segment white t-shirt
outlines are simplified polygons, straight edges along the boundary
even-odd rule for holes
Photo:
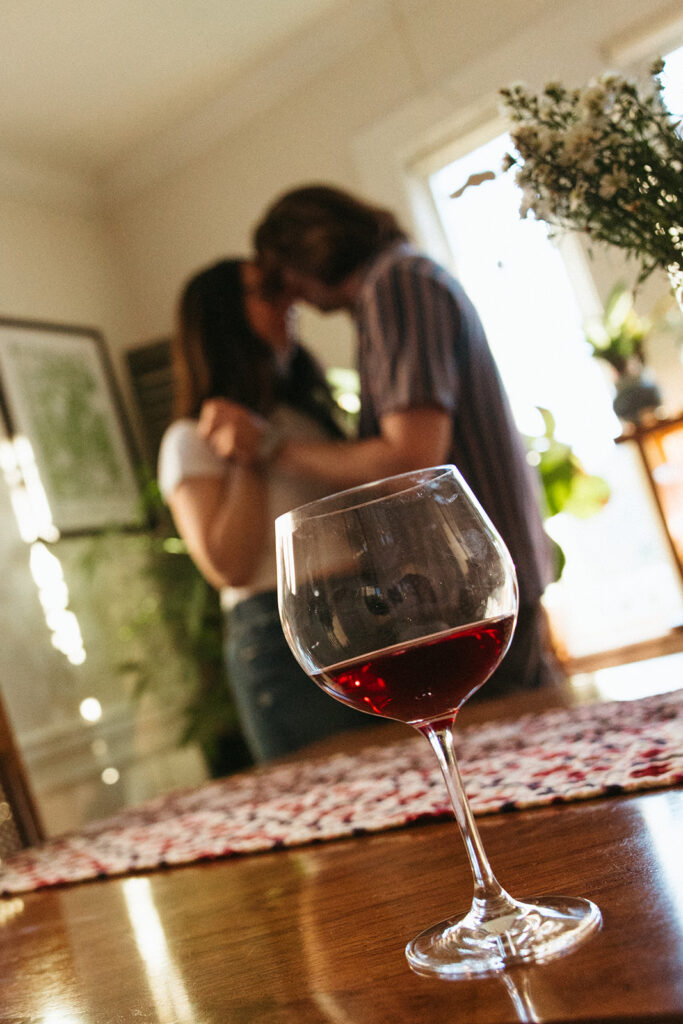
[[[182,419],[173,422],[164,433],[160,448],[158,466],[158,483],[162,495],[167,502],[181,480],[203,476],[230,477],[231,463],[215,454],[211,446],[198,435],[196,420]],[[325,496],[331,489],[321,482],[294,478],[279,471],[275,462],[268,470],[267,483],[269,518],[273,524],[278,516],[299,506]],[[262,552],[254,574],[248,586],[238,588],[226,587],[221,590],[221,603],[224,608],[232,608],[236,603],[256,593],[276,588],[275,532],[273,528],[266,533]],[[328,433],[310,417],[288,406],[280,405],[271,414],[270,421],[287,439],[310,440],[328,439]]]

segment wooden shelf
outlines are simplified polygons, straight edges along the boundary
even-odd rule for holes
[[[673,534],[662,494],[655,475],[658,468],[667,464],[668,460],[665,448],[665,440],[667,436],[683,430],[683,413],[676,416],[646,422],[625,431],[615,439],[617,444],[633,442],[637,447],[659,518],[663,527],[667,542],[680,578],[683,584],[683,545]]]
[[[683,427],[683,413],[674,417],[662,418],[660,419],[654,418],[650,421],[644,422],[639,425],[623,431],[621,435],[615,439],[615,443],[619,444],[629,441],[641,441],[648,438],[665,436],[668,433],[673,432]]]
[[[592,672],[621,665],[647,660],[676,653],[683,652],[683,627],[670,630],[667,634],[617,648],[583,656],[567,658],[562,661],[562,667],[568,676]]]

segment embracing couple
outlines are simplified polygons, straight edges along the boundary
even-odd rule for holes
[[[521,608],[512,647],[484,690],[486,696],[553,683],[558,674],[540,598],[552,575],[552,555],[539,510],[538,481],[531,469],[478,314],[459,283],[446,270],[415,248],[393,213],[326,184],[293,189],[275,201],[254,230],[254,260],[222,260],[192,277],[181,294],[173,351],[176,418],[162,440],[158,481],[196,566],[220,592],[225,615],[227,672],[253,758],[264,760],[290,752],[325,735],[373,721],[337,703],[312,684],[292,658],[281,631],[275,594],[274,519],[281,513],[332,492],[414,469],[449,463],[456,465],[505,540],[517,569]],[[357,438],[345,437],[323,369],[296,338],[294,308],[301,301],[323,312],[344,310],[356,329],[361,405]]]

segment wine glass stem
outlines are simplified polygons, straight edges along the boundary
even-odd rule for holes
[[[494,901],[513,904],[512,900],[498,882],[494,875],[483,847],[479,832],[465,792],[455,754],[453,727],[437,728],[427,725],[419,728],[429,741],[439,762],[453,809],[469,858],[474,880],[474,903]]]

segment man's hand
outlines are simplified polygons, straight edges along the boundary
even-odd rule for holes
[[[269,421],[245,407],[222,398],[211,398],[204,402],[201,409],[198,426],[198,432],[212,447],[219,456],[249,465],[259,462],[264,438],[269,428]]]

